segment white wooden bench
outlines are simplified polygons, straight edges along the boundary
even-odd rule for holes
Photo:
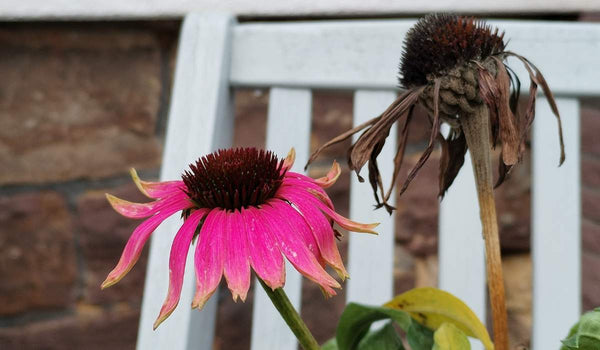
[[[220,14],[189,14],[182,26],[161,179],[176,179],[190,161],[217,148],[230,146],[233,128],[231,87],[270,87],[267,139],[267,147],[283,157],[292,145],[297,151],[296,171],[300,171],[308,156],[311,112],[311,88],[345,89],[354,91],[354,124],[380,113],[396,97],[397,67],[404,35],[414,20],[335,21],[238,24],[231,16]],[[510,49],[527,57],[541,69],[555,94],[563,118],[567,160],[559,169],[556,123],[543,99],[539,100],[533,133],[532,246],[534,261],[533,350],[557,349],[561,338],[580,314],[580,235],[579,96],[600,96],[600,26],[591,24],[529,21],[491,21],[506,32]],[[440,287],[465,300],[483,320],[486,301],[483,247],[471,167],[468,160],[441,205],[439,232]],[[212,349],[217,299],[214,295],[202,312],[189,309],[194,286],[193,264],[189,260],[185,284],[179,307],[157,331],[152,331],[152,325],[167,292],[169,247],[179,220],[175,218],[159,227],[152,240],[138,340],[138,349]],[[354,178],[351,184],[351,217],[366,222],[381,221],[379,237],[350,234],[348,268],[352,279],[345,284],[348,300],[378,305],[392,297],[393,281],[394,223],[384,210],[373,211],[370,186],[358,183]],[[254,314],[251,349],[293,350],[298,346],[263,292],[255,294],[254,307],[269,311]],[[295,305],[299,307],[301,279],[298,273],[288,269],[286,291]],[[390,139],[380,157],[381,172],[388,180],[392,172],[391,163],[393,143]],[[512,63],[524,83],[521,91],[527,92],[527,74],[516,61]]]

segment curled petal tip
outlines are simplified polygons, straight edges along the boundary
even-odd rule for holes
[[[171,308],[170,310],[161,310],[161,313],[154,323],[153,326],[153,330],[156,330],[162,322],[168,318],[171,315],[175,308]]]
[[[286,170],[290,169],[293,165],[295,161],[296,153],[295,154],[295,149],[292,147],[288,153],[288,154],[285,159],[283,165],[283,169]]]
[[[336,182],[339,177],[341,173],[341,168],[338,162],[334,160],[334,161],[330,170],[326,176],[320,178],[315,180],[315,181],[319,186],[323,188],[327,188],[331,186]]]
[[[130,168],[129,172],[130,172],[131,177],[139,191],[149,198],[152,198],[145,189],[140,178],[135,169],[136,168]]]
[[[101,289],[103,290],[109,287],[110,287],[118,282],[118,280],[110,277],[111,276],[107,277],[105,281],[101,284]]]

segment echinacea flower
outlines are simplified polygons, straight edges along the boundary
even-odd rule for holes
[[[271,152],[247,147],[218,151],[201,158],[184,173],[181,181],[153,182],[141,181],[133,169],[131,173],[134,181],[142,193],[155,200],[148,203],[132,203],[107,194],[107,198],[115,210],[126,217],[138,219],[147,218],[134,231],[126,245],[118,263],[102,284],[102,289],[111,286],[124,277],[137,261],[146,241],[162,221],[180,211],[184,220],[172,243],[169,264],[169,286],[167,296],[154,327],[155,328],[170,315],[180,300],[186,259],[191,243],[196,240],[194,261],[196,276],[196,290],[192,306],[200,309],[215,291],[223,274],[234,299],[245,300],[249,288],[252,269],[265,284],[274,290],[283,286],[285,281],[284,257],[303,275],[318,284],[327,296],[336,295],[334,288],[340,288],[340,284],[324,270],[327,265],[331,266],[343,280],[348,276],[335,243],[337,231],[332,228],[333,221],[349,231],[376,233],[372,229],[378,224],[359,224],[337,214],[330,199],[323,189],[334,184],[340,173],[340,166],[335,162],[326,177],[315,179],[289,171],[294,161],[293,148],[285,160],[280,160]]]
[[[420,19],[406,35],[400,66],[400,84],[405,90],[382,114],[332,139],[317,150],[311,157],[308,163],[314,160],[322,150],[344,140],[361,131],[365,130],[348,151],[348,161],[350,169],[355,171],[362,183],[359,171],[369,161],[369,178],[378,207],[385,206],[390,213],[394,208],[387,202],[400,172],[410,124],[415,106],[420,105],[426,109],[432,126],[428,145],[416,164],[409,173],[399,192],[401,195],[432,153],[436,140],[441,144],[441,154],[439,181],[439,197],[443,196],[455,178],[464,162],[464,156],[469,145],[465,137],[463,121],[466,116],[476,114],[479,107],[487,106],[485,113],[491,127],[491,141],[494,147],[499,140],[501,144],[501,156],[496,187],[500,185],[513,166],[521,160],[528,131],[534,119],[537,88],[541,87],[557,119],[561,149],[560,165],[564,160],[564,151],[560,118],[553,96],[541,72],[526,58],[505,49],[504,34],[492,29],[482,21],[469,17],[445,14],[433,14]],[[392,126],[396,122],[402,123],[400,137],[394,163],[393,178],[388,190],[384,191],[377,164],[377,157],[381,151]],[[523,63],[529,74],[530,80],[529,98],[524,114],[516,112],[521,88],[519,79],[503,61],[509,56],[515,57]],[[440,123],[446,121],[451,127],[449,134],[445,137],[440,133]],[[380,202],[378,190],[382,197]]]

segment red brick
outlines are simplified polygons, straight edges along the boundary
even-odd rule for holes
[[[495,192],[499,230],[502,250],[506,253],[528,252],[530,249],[531,195],[530,186],[530,153],[527,151],[522,162],[515,166],[506,180]],[[498,163],[496,159],[494,166]]]
[[[234,137],[233,143],[235,147],[252,147],[265,148],[266,126],[269,94],[266,90],[252,89],[238,89],[235,93],[235,114]],[[289,145],[290,148],[295,145]]]
[[[213,350],[245,350],[249,349],[251,334],[251,328],[253,307],[254,293],[256,287],[259,293],[264,293],[260,285],[253,280],[247,297],[246,302],[234,302],[228,289],[225,283],[221,283],[219,290],[219,303]]]
[[[2,278],[0,285],[0,294],[2,298],[0,305],[0,315],[11,315],[23,312],[43,309],[67,307],[75,298],[76,264],[73,229],[70,216],[64,198],[55,192],[45,191],[44,192],[20,194],[0,197],[0,274]]]
[[[584,218],[591,220],[595,222],[600,222],[600,191],[584,188],[582,190],[582,213]]]
[[[11,327],[0,328],[0,342],[3,350],[54,350],[75,349],[98,350],[119,350],[134,349],[136,341],[139,315],[139,310],[127,308],[122,308],[108,312],[97,311],[89,315],[73,315]]]
[[[352,128],[353,112],[353,94],[345,92],[334,92],[318,91],[313,94],[313,108],[312,112],[313,116],[312,127],[313,132],[311,136],[311,152],[312,152],[331,139]],[[332,158],[344,159],[345,164],[346,150],[350,147],[351,141],[347,140],[325,150],[316,161]]]
[[[600,255],[583,252],[582,257],[582,292],[583,296],[582,305],[583,311],[587,311],[600,306]]]
[[[141,302],[145,275],[147,254],[146,249],[133,269],[119,283],[105,290],[100,290],[100,285],[117,263],[124,247],[134,229],[142,221],[125,218],[114,211],[105,198],[104,191],[96,191],[83,194],[78,200],[77,206],[78,214],[78,234],[80,238],[81,249],[86,268],[84,296],[84,300],[89,303],[100,304],[110,302],[128,301],[137,303]],[[141,195],[135,186],[133,184],[105,190],[121,198],[138,202],[146,202],[150,200]]]
[[[600,158],[592,157],[593,156],[582,155],[581,160],[581,169],[582,185],[585,186],[600,189]]]
[[[411,253],[415,255],[427,255],[437,253],[437,241],[439,204],[437,196],[438,192],[438,169],[439,155],[435,151],[411,183],[405,193],[400,196],[398,201],[396,219],[396,238]],[[407,155],[397,183],[397,190],[402,186],[405,178],[419,158],[420,154]]]
[[[597,139],[598,131],[600,128],[600,107],[594,106],[595,105],[584,104],[581,109],[581,151],[585,154],[593,155],[597,157],[600,156],[600,144]]]
[[[161,91],[161,49],[156,39],[150,33],[137,31],[100,31],[65,26],[47,32],[43,29],[16,30],[8,28],[0,31],[0,74],[3,78],[0,89],[0,163],[3,167],[0,177],[0,184],[57,182],[79,178],[100,178],[124,172],[131,166],[145,168],[158,166],[160,159],[160,143],[155,134]]]
[[[600,254],[600,224],[593,222],[589,220],[583,219],[582,222],[582,250],[586,251],[591,253]]]

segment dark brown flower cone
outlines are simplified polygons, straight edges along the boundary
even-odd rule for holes
[[[485,243],[487,280],[492,312],[495,350],[508,350],[508,338],[507,317],[498,229],[493,189],[492,174],[492,165],[490,153],[490,132],[489,111],[487,105],[482,103],[471,113],[461,112],[459,120],[467,142],[471,155],[477,190],[480,209],[480,215]]]

